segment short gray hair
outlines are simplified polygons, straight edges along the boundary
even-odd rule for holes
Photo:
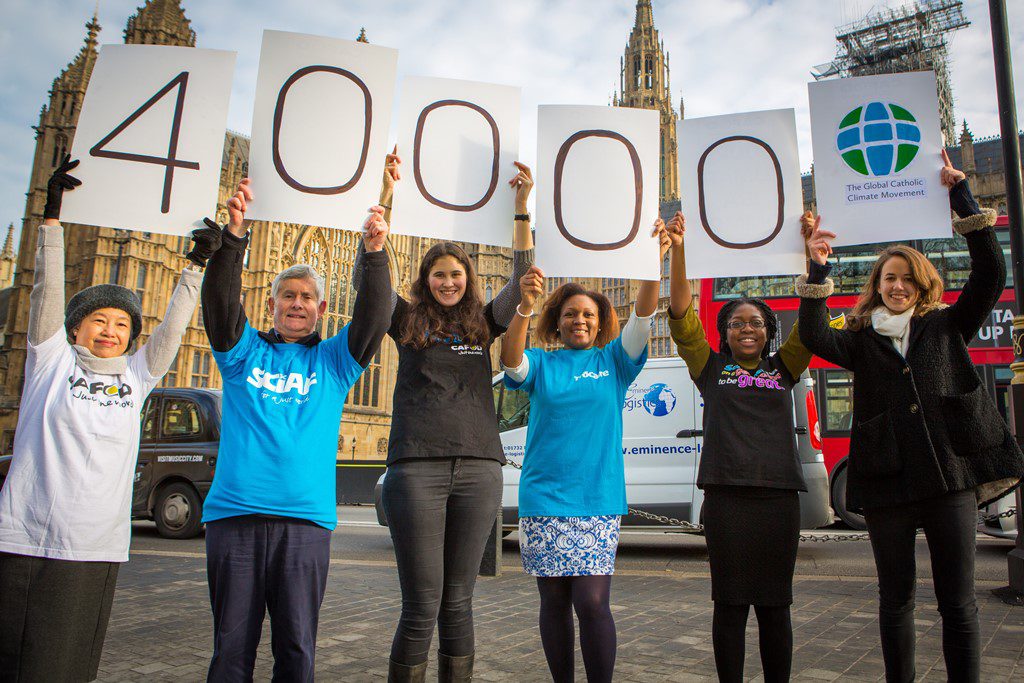
[[[284,270],[277,274],[272,283],[271,292],[271,296],[276,298],[282,282],[286,280],[295,279],[306,279],[310,280],[314,283],[319,303],[325,300],[325,279],[312,266],[303,263],[294,265]]]

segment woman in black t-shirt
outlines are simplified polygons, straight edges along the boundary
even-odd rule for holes
[[[401,616],[393,642],[389,666],[389,681],[423,681],[435,622],[439,637],[439,681],[471,680],[474,652],[472,595],[484,548],[501,503],[503,454],[493,407],[491,343],[506,330],[520,300],[519,281],[533,262],[533,244],[526,202],[533,185],[530,168],[517,163],[518,173],[508,184],[516,191],[512,272],[505,287],[486,305],[483,299],[472,262],[462,247],[450,242],[439,242],[424,255],[407,301],[393,293],[392,323],[388,333],[397,345],[399,359],[382,501],[394,545],[403,599]],[[389,208],[400,161],[395,153],[389,156],[380,204]]]
[[[704,491],[703,517],[711,570],[714,611],[712,633],[716,667],[721,682],[742,681],[743,675],[746,625],[750,605],[754,606],[758,621],[761,658],[765,681],[789,680],[792,652],[790,609],[800,523],[798,491],[806,490],[794,440],[792,389],[812,357],[802,344],[795,326],[777,353],[769,353],[779,322],[764,300],[747,298],[730,301],[719,312],[717,326],[721,342],[718,352],[711,348],[692,304],[693,297],[685,271],[684,245],[672,249],[671,264],[670,332],[678,350],[704,399],[704,442],[696,485]],[[669,223],[674,232],[685,231],[683,215],[679,212]]]

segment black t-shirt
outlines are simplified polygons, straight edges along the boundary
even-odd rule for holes
[[[436,342],[420,350],[399,342],[410,304],[398,297],[388,333],[397,343],[399,361],[393,403],[393,416],[389,442],[387,464],[410,458],[451,457],[477,457],[505,462],[498,430],[491,385],[493,376],[490,350],[493,340],[506,329],[494,321],[491,303],[483,309],[491,336],[484,345],[467,344],[457,338]]]
[[[793,377],[777,353],[764,360],[753,370],[744,369],[730,356],[712,351],[697,381],[705,403],[703,417],[704,441],[697,481],[699,488],[708,485],[736,485],[786,489],[807,490],[801,471],[796,445],[793,413],[792,390],[798,379]]]

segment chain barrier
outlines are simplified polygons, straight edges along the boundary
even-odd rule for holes
[[[655,514],[629,507],[628,513],[642,518],[669,526],[678,527],[686,531],[703,532],[705,526],[666,516]],[[868,533],[837,534],[833,533],[815,534],[800,534],[799,540],[806,542],[841,542],[864,541],[871,539]],[[978,524],[1016,516],[1016,508],[1014,507],[1000,513],[986,515],[978,514]],[[518,470],[522,470],[522,465],[506,457],[506,463]]]

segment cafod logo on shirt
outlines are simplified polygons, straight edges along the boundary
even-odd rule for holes
[[[127,383],[113,384],[97,381],[89,381],[85,378],[72,375],[68,379],[70,392],[75,399],[96,402],[103,406],[114,405],[129,407],[134,405],[134,400],[125,398],[132,394],[133,390]]]
[[[253,386],[278,394],[285,394],[295,391],[301,396],[307,395],[312,385],[317,384],[316,372],[312,372],[308,377],[298,373],[273,373],[253,366],[250,376],[245,380]]]

